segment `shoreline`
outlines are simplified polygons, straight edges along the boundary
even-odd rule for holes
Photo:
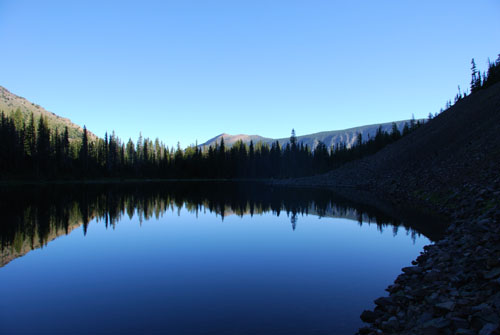
[[[21,179],[11,180],[0,180],[0,186],[36,185],[54,185],[77,184],[100,184],[139,183],[162,183],[185,182],[218,182],[216,183],[225,182],[258,182],[265,183],[273,179],[226,179],[222,178],[218,179],[174,179],[152,178],[102,178],[100,179],[72,179],[40,180]]]
[[[379,183],[372,181],[362,185],[354,183],[342,189],[353,190],[353,194],[358,194],[360,190],[397,206],[408,204],[433,212],[447,219],[449,223],[444,236],[433,244],[427,245],[416,259],[402,269],[402,272],[386,290],[389,294],[374,301],[376,306],[373,310],[364,310],[359,317],[367,324],[357,332],[362,335],[387,334],[452,334],[473,335],[500,334],[500,240],[500,193],[494,185],[500,182],[499,176],[487,186],[483,183],[469,186],[467,191],[455,190],[453,201],[420,197],[424,190],[415,190],[411,193],[405,189],[396,190],[383,181]],[[295,187],[318,187],[336,189],[335,179],[324,180],[324,176],[277,182],[281,185]],[[447,189],[442,191],[453,192]]]
[[[1,181],[0,186],[43,185],[142,183],[201,182],[244,182],[261,183],[273,186],[328,189],[346,198],[378,207],[384,206],[385,210],[391,213],[394,209],[406,212],[405,205],[427,212],[438,214],[442,220],[448,221],[445,234],[432,244],[425,246],[419,257],[410,263],[386,290],[390,294],[375,300],[376,308],[363,311],[360,316],[367,325],[359,329],[358,334],[485,334],[498,334],[500,322],[500,227],[497,223],[500,218],[500,192],[493,187],[485,187],[479,190],[475,187],[469,192],[459,192],[452,203],[431,201],[413,196],[422,192],[395,191],[391,189],[373,187],[373,183],[364,184],[338,185],[331,179],[326,184],[321,176],[304,178],[275,180],[271,179],[262,180],[194,179],[109,179],[87,180],[31,181]],[[458,212],[453,208],[466,208]],[[499,176],[495,182],[500,182]]]

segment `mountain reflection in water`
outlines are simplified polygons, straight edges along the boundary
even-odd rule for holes
[[[42,247],[55,238],[68,233],[83,225],[83,235],[87,232],[89,222],[95,219],[108,227],[114,227],[125,214],[130,218],[137,214],[140,222],[154,218],[159,219],[166,211],[179,212],[184,208],[191,213],[207,212],[214,213],[222,219],[230,215],[257,215],[270,212],[277,216],[284,214],[290,218],[291,229],[296,230],[301,215],[344,218],[357,221],[359,225],[375,223],[380,231],[391,228],[395,236],[401,227],[414,238],[420,231],[407,222],[394,218],[371,206],[364,206],[350,202],[327,190],[275,187],[246,183],[194,182],[169,182],[161,183],[83,184],[5,187],[0,189],[0,207],[2,214],[2,223],[0,227],[1,254],[0,267],[36,248]]]

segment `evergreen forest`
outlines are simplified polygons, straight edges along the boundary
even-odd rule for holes
[[[214,146],[202,147],[193,145],[185,149],[168,147],[158,140],[140,137],[135,143],[130,139],[125,143],[114,132],[101,138],[90,137],[85,126],[80,140],[69,139],[68,128],[61,131],[49,127],[46,119],[42,116],[36,120],[32,114],[26,120],[14,112],[8,116],[2,111],[0,115],[0,179],[76,179],[125,178],[198,179],[237,179],[302,177],[323,173],[356,159],[375,153],[387,145],[410,133],[424,123],[413,120],[406,124],[401,133],[394,123],[391,132],[385,132],[380,127],[373,138],[363,138],[359,133],[355,145],[349,147],[344,143],[340,143],[334,147],[328,147],[321,142],[313,149],[298,142],[293,129],[289,142],[282,146],[276,141],[270,145],[262,143],[244,143],[240,141],[230,147],[226,146],[223,139]],[[489,62],[488,71],[481,73],[472,59],[470,95],[500,81],[500,57],[494,62]],[[462,93],[460,89],[455,98],[455,103],[467,97],[467,93]],[[452,107],[452,102],[448,101],[445,108]],[[434,117],[430,113],[429,122]]]

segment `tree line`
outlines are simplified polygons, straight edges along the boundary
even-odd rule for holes
[[[169,148],[157,139],[153,141],[140,135],[136,143],[130,139],[125,143],[113,133],[109,136],[92,140],[84,126],[81,141],[69,140],[67,127],[62,133],[58,129],[52,130],[48,127],[46,119],[42,116],[36,121],[31,113],[27,121],[7,116],[2,111],[0,122],[0,173],[5,178],[38,178],[61,179],[84,178],[128,178],[209,179],[284,178],[306,176],[325,172],[352,160],[371,154],[416,129],[421,123],[413,120],[406,124],[401,133],[395,123],[390,133],[379,128],[373,138],[362,139],[362,134],[358,134],[355,145],[349,148],[345,142],[329,148],[320,141],[314,149],[298,141],[293,129],[289,142],[283,146],[277,141],[271,144],[238,141],[230,147],[226,146],[223,139],[207,148],[193,145],[185,149],[178,148]]]
[[[130,139],[125,143],[113,133],[102,138],[90,138],[86,128],[83,128],[81,140],[73,140],[69,138],[67,126],[63,131],[51,129],[43,115],[36,121],[32,113],[26,120],[20,116],[20,112],[7,116],[1,111],[0,128],[0,177],[6,179],[12,178],[57,179],[92,178],[125,178],[214,179],[281,178],[298,177],[319,174],[338,167],[348,162],[374,153],[413,131],[423,124],[413,119],[405,124],[402,132],[394,123],[390,132],[386,132],[380,127],[372,138],[364,138],[359,132],[354,145],[348,146],[346,142],[330,147],[321,142],[312,148],[299,142],[293,130],[289,142],[282,146],[278,141],[271,144],[238,141],[230,147],[226,146],[223,139],[209,148],[193,145],[183,150],[178,143],[177,148],[170,148],[158,140],[153,140],[140,136],[136,143]],[[489,62],[488,71],[482,74],[478,71],[473,58],[472,63],[471,95],[500,81],[500,57],[494,62]],[[468,94],[459,90],[454,102],[464,99]]]

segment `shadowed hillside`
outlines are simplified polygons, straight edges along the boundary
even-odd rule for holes
[[[491,87],[477,92],[458,102],[453,106],[411,134],[389,145],[377,153],[359,160],[351,162],[335,170],[321,176],[299,179],[297,183],[304,184],[356,187],[378,190],[387,194],[408,199],[418,199],[439,205],[448,206],[451,211],[457,203],[456,197],[471,193],[483,193],[483,197],[486,201],[488,195],[492,195],[493,189],[500,189],[500,176],[498,168],[500,164],[500,94],[500,84],[498,83]]]
[[[498,286],[500,275],[500,225],[500,136],[500,82],[474,89],[472,94],[457,101],[454,105],[409,135],[387,146],[375,154],[350,162],[327,174],[292,181],[300,185],[309,185],[366,189],[382,195],[394,203],[406,203],[418,208],[429,208],[448,217],[450,221],[445,236],[434,244],[426,246],[420,256],[412,262],[412,266],[404,267],[394,283],[387,288],[389,296],[375,299],[375,309],[362,311],[360,318],[369,325],[360,329],[359,334],[496,334],[499,328],[498,323],[500,312]]]

